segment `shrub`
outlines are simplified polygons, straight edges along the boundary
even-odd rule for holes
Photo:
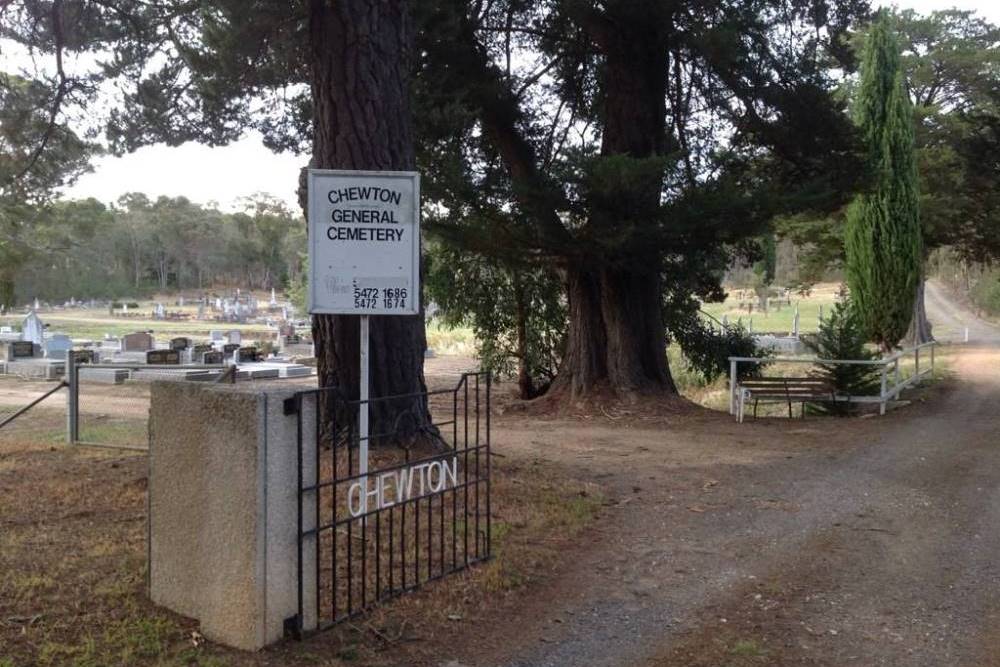
[[[683,326],[673,326],[670,331],[675,337],[691,367],[703,377],[706,383],[711,383],[721,376],[728,373],[730,365],[729,356],[744,357],[766,358],[773,355],[770,350],[758,346],[753,335],[741,325],[729,325],[720,331],[716,331],[703,323],[700,319],[694,318],[685,322]],[[744,379],[759,376],[767,363],[740,364],[738,379]]]
[[[847,299],[836,304],[827,318],[821,321],[818,334],[803,340],[806,347],[821,359],[860,360],[872,360],[878,358],[878,354],[867,348],[867,338],[860,319]],[[811,376],[825,379],[830,382],[839,395],[852,396],[868,395],[878,391],[880,384],[880,369],[875,365],[831,364],[817,363],[815,369],[809,372]],[[856,404],[839,402],[818,404],[815,408],[819,412],[842,415],[851,413]]]

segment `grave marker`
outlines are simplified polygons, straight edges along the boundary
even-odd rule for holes
[[[225,356],[224,352],[212,350],[204,353],[202,357],[202,363],[208,365],[218,365],[224,363]]]
[[[154,346],[154,341],[153,336],[146,332],[135,332],[124,336],[121,338],[121,348],[123,352],[137,351],[144,352],[152,350]]]
[[[150,350],[146,352],[146,362],[150,365],[180,365],[180,351],[171,349],[165,350]]]

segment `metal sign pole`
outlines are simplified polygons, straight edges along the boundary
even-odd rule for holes
[[[368,487],[367,483],[369,440],[369,315],[360,315],[360,382],[359,405],[359,472],[362,476],[361,480],[364,500],[362,509],[367,512],[367,497]]]

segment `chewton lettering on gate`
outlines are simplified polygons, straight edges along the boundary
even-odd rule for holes
[[[450,460],[438,460],[426,462],[386,472],[376,472],[366,476],[350,485],[348,489],[347,498],[348,509],[352,517],[356,517],[414,499],[442,492],[457,485],[457,457]]]
[[[308,179],[310,276],[308,295],[310,312],[333,314],[417,314],[419,309],[419,175],[413,172],[380,172],[325,170],[310,170]]]

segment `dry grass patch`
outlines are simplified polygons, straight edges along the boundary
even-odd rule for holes
[[[0,667],[102,667],[144,665],[192,667],[299,665],[432,665],[443,647],[453,646],[458,633],[468,642],[489,631],[490,622],[512,608],[528,588],[554,571],[571,542],[595,519],[603,500],[600,490],[551,464],[496,456],[493,465],[493,560],[388,603],[362,618],[300,642],[290,642],[260,653],[248,654],[213,645],[199,636],[195,622],[150,605],[146,597],[146,456],[89,449],[72,449],[27,441],[0,443]]]

